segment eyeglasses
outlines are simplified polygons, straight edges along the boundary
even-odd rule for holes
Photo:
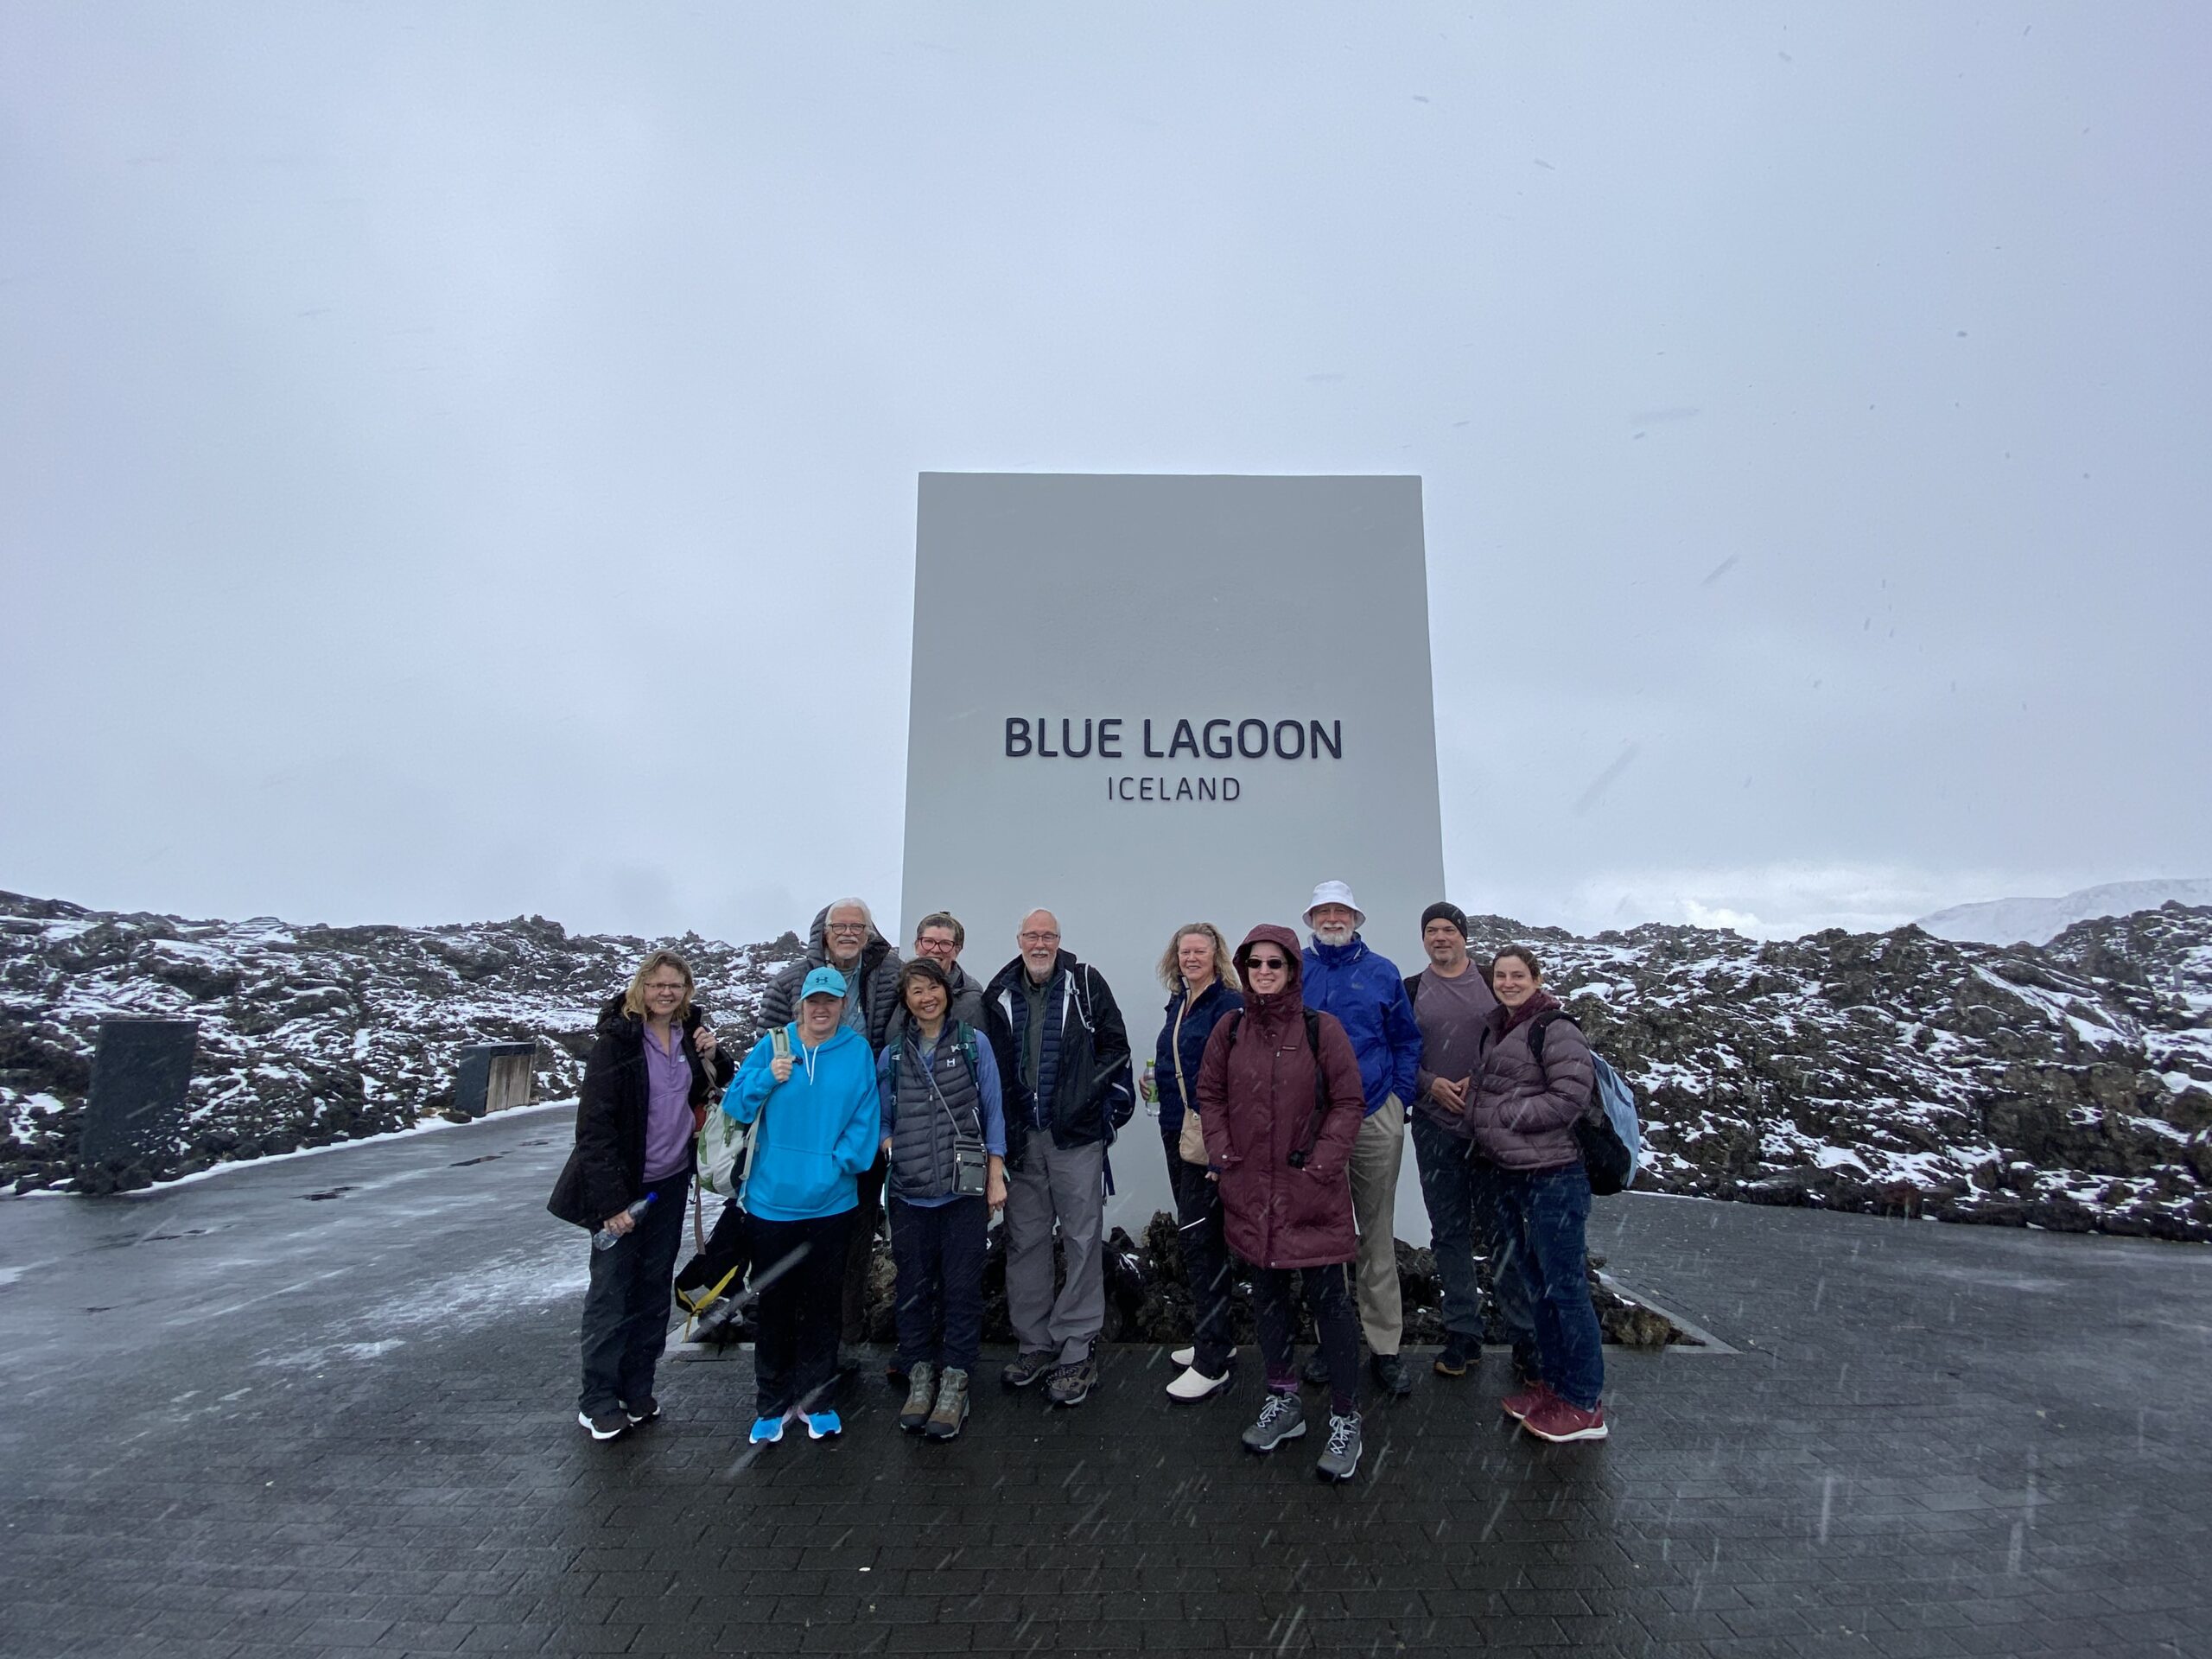
[[[1026,931],[1018,935],[1018,941],[1024,944],[1039,944],[1055,943],[1062,937],[1058,931]]]
[[[867,925],[863,923],[855,923],[839,924],[832,923],[828,925],[825,931],[831,933],[848,934],[857,934],[865,932]]]
[[[1254,957],[1248,959],[1248,967],[1250,971],[1262,971],[1274,972],[1286,970],[1288,964],[1286,958],[1279,957],[1265,958]]]

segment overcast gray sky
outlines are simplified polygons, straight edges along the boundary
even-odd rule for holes
[[[896,905],[918,471],[1418,472],[1425,486],[1447,872],[1463,904],[1569,925],[1731,918],[1765,931],[1887,924],[1950,902],[2133,877],[2210,874],[2212,287],[2212,7],[2177,5],[769,7],[5,4],[0,4],[1,886],[105,906],[409,923],[543,912],[579,928],[766,937],[849,888]],[[1047,644],[1008,641],[1008,674],[1050,676]],[[1303,649],[1358,653],[1318,614]]]

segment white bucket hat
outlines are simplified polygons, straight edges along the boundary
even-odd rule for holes
[[[1366,918],[1365,913],[1358,906],[1348,884],[1339,880],[1325,880],[1317,885],[1303,918],[1308,925],[1312,925],[1313,911],[1325,904],[1338,904],[1351,909],[1354,914],[1356,928],[1363,926]]]

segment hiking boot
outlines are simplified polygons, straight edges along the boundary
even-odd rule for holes
[[[1165,1392],[1171,1400],[1179,1403],[1195,1403],[1217,1395],[1227,1387],[1230,1380],[1230,1369],[1225,1365],[1218,1376],[1209,1376],[1192,1363],[1165,1388]]]
[[[1357,1414],[1331,1414],[1327,1442],[1315,1466],[1318,1478],[1344,1482],[1351,1478],[1356,1472],[1363,1448],[1361,1418]]]
[[[1602,1402],[1585,1411],[1553,1394],[1543,1405],[1522,1420],[1522,1428],[1551,1443],[1603,1440],[1608,1437]]]
[[[785,1419],[782,1414],[756,1416],[749,1433],[749,1444],[755,1446],[777,1443],[782,1439]]]
[[[612,1408],[592,1414],[579,1410],[577,1420],[596,1442],[612,1440],[626,1431],[631,1425],[631,1419],[620,1408]]]
[[[1330,1369],[1324,1352],[1318,1348],[1310,1355],[1300,1373],[1303,1382],[1309,1386],[1327,1386],[1332,1380]]]
[[[817,1412],[804,1414],[804,1419],[810,1439],[817,1440],[835,1438],[842,1433],[842,1420],[834,1409]]]
[[[1055,1369],[1057,1356],[1053,1351],[1024,1351],[1001,1369],[1001,1378],[1003,1386],[1018,1389],[1031,1387]]]
[[[1455,1378],[1465,1376],[1470,1368],[1479,1360],[1479,1347],[1475,1338],[1455,1332],[1448,1332],[1446,1344],[1435,1360],[1433,1368],[1437,1375]]]
[[[1096,1382],[1099,1371],[1094,1351],[1075,1363],[1062,1365],[1053,1371],[1047,1384],[1047,1393],[1051,1404],[1058,1407],[1073,1407],[1082,1403]]]
[[[930,1419],[935,1399],[937,1377],[934,1366],[927,1360],[912,1363],[908,1372],[909,1386],[906,1400],[898,1415],[899,1427],[909,1433],[920,1433]]]
[[[1499,1402],[1504,1414],[1518,1421],[1523,1421],[1554,1397],[1548,1385],[1538,1378],[1532,1382],[1525,1390],[1505,1397]]]
[[[1302,1402],[1297,1395],[1269,1391],[1256,1419],[1241,1435],[1242,1444],[1249,1450],[1263,1453],[1271,1452],[1286,1441],[1302,1437],[1307,1430]]]
[[[958,1436],[968,1416],[969,1376],[967,1370],[949,1367],[942,1375],[935,1405],[927,1421],[925,1433],[930,1440],[946,1440]]]
[[[656,1398],[649,1395],[633,1403],[625,1404],[624,1410],[628,1423],[634,1427],[658,1418],[661,1413],[661,1407]]]
[[[1413,1389],[1412,1376],[1399,1354],[1373,1354],[1370,1361],[1370,1374],[1376,1386],[1388,1395],[1400,1398],[1410,1395]]]

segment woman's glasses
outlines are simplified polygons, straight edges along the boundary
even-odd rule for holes
[[[1255,956],[1248,958],[1248,970],[1257,972],[1275,972],[1287,970],[1287,960],[1281,957],[1265,957]]]

